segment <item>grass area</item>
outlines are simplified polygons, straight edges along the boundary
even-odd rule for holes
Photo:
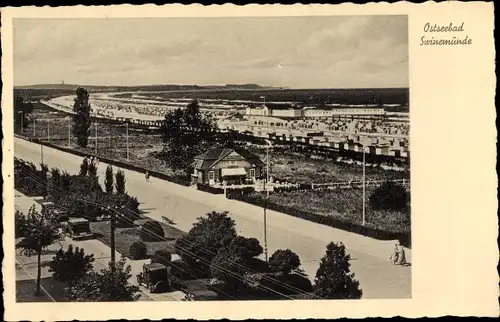
[[[269,201],[281,205],[326,216],[332,216],[343,221],[362,224],[362,189],[339,189],[337,190],[323,190],[301,191],[287,192],[270,194]],[[400,212],[394,211],[375,211],[371,209],[368,200],[373,188],[371,188],[366,191],[367,200],[366,207],[366,222],[367,226],[377,228],[389,232],[409,232],[411,229],[411,220],[409,210]],[[253,193],[253,198],[259,198],[263,195],[257,193]]]
[[[115,241],[116,250],[122,254],[128,257],[130,246],[137,241],[141,241],[145,243],[147,247],[147,257],[152,256],[157,250],[164,249],[168,250],[171,254],[175,252],[175,240],[185,234],[184,232],[180,230],[162,223],[161,224],[165,233],[165,237],[164,241],[154,242],[145,242],[140,239],[140,227],[126,228],[116,228]],[[111,244],[111,238],[110,225],[105,222],[95,222],[91,224],[91,229],[98,239],[107,245]]]
[[[70,301],[65,297],[64,289],[67,285],[65,283],[57,281],[52,277],[41,278],[42,294],[38,296],[33,295],[36,289],[36,280],[31,279],[19,280],[16,281],[16,302],[53,302],[52,299],[42,290],[44,289],[53,297],[56,302],[66,302]]]
[[[353,180],[361,180],[363,170],[361,166],[339,163],[332,160],[320,160],[308,158],[298,154],[284,153],[272,153],[270,156],[270,171],[271,175],[281,179],[296,183],[324,183],[339,182]],[[409,172],[386,170],[376,167],[368,166],[365,168],[367,180],[408,179],[410,178]],[[266,157],[265,151],[261,150],[253,150],[263,161]]]

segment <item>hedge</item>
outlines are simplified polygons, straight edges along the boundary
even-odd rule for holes
[[[380,240],[399,240],[402,245],[407,247],[411,247],[411,232],[403,232],[399,233],[389,232],[371,227],[364,226],[354,223],[340,220],[331,216],[326,216],[298,209],[272,202],[268,200],[266,204],[268,209],[283,213],[295,217],[331,227],[340,229]],[[234,199],[262,207],[264,206],[264,199],[257,198],[253,198],[244,193],[228,193],[227,197],[230,199]]]
[[[142,240],[148,242],[152,242],[163,241],[165,236],[165,234],[162,226],[159,222],[151,220],[144,223],[141,228],[140,232],[140,236]]]
[[[211,187],[211,186],[204,184],[197,183],[197,188],[198,190],[214,194],[224,194],[224,189],[222,188]]]
[[[145,243],[141,242],[135,242],[133,243],[132,243],[129,249],[129,254],[130,258],[134,260],[145,259],[147,256],[147,247]]]

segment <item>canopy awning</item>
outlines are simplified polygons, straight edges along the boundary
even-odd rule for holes
[[[221,174],[223,177],[226,176],[246,176],[247,174],[245,169],[243,168],[229,168],[227,169],[222,169]]]

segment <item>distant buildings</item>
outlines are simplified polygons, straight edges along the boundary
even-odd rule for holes
[[[246,181],[252,181],[261,178],[263,175],[264,162],[256,155],[242,148],[235,148],[213,147],[205,152],[195,157],[192,165],[194,169],[192,175],[192,182],[195,183],[214,185],[217,183],[236,184],[244,183]]]
[[[256,107],[248,107],[246,110],[246,116],[261,116],[291,119],[329,117],[338,115],[359,116],[381,116],[386,114],[385,108],[376,105],[372,106],[337,105],[333,106],[317,107],[304,107],[304,108],[288,104],[278,104],[271,103]]]

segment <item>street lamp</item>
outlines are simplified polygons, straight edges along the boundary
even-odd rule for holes
[[[365,172],[366,164],[365,160],[366,148],[367,147],[366,145],[362,143],[363,151],[363,174],[362,178],[363,194],[363,208],[362,221],[362,225],[365,226],[366,220],[365,221],[366,213],[366,186],[365,182],[366,178],[366,170]]]
[[[272,143],[268,140],[265,140],[266,144],[266,178],[264,182],[264,189],[266,192],[266,196],[264,204],[264,243],[265,257],[266,261],[268,260],[267,241],[267,213],[266,208],[267,210],[267,204],[269,196],[269,189],[266,184],[268,183],[269,179],[269,148],[272,147]]]
[[[21,134],[24,134],[23,127],[24,112],[22,111],[18,111],[17,113],[21,115],[20,122],[21,120]]]

